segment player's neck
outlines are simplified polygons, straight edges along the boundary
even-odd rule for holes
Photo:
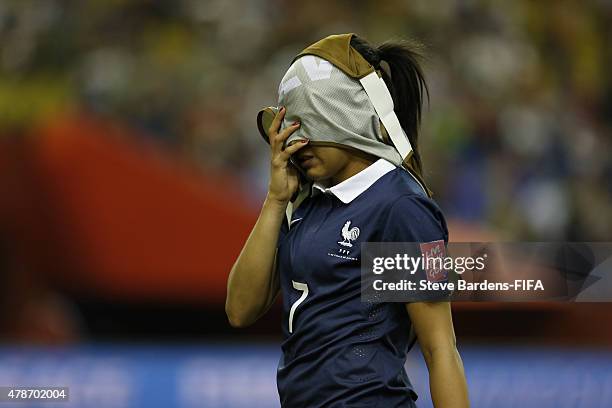
[[[373,162],[369,160],[364,158],[356,157],[355,159],[350,161],[335,175],[328,180],[329,187],[334,186],[344,181],[360,172],[370,166]]]

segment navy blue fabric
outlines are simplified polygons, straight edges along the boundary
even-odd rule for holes
[[[410,320],[403,303],[362,303],[360,296],[360,244],[367,241],[382,242],[429,242],[442,239],[448,242],[448,233],[444,217],[436,204],[424,194],[421,188],[405,170],[398,168],[387,173],[351,202],[346,205],[330,193],[315,195],[307,200],[293,213],[291,229],[283,227],[279,239],[278,262],[283,300],[283,314],[282,329],[284,338],[277,376],[278,389],[282,407],[343,407],[413,407],[416,396],[404,367],[409,346]],[[308,284],[308,294],[295,310],[293,318],[293,332],[289,334],[289,314],[292,306],[304,292],[294,289],[293,282]],[[352,221],[348,229],[359,227],[359,236],[352,243],[352,248],[338,243],[343,241],[341,231],[347,221]]]

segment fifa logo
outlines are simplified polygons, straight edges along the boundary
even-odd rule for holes
[[[339,244],[345,247],[352,247],[353,245],[350,241],[356,241],[359,236],[361,230],[357,227],[350,228],[351,222],[349,219],[344,225],[341,231],[341,235],[343,239],[342,241],[338,241],[338,245]]]

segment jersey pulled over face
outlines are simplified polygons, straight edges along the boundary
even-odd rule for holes
[[[365,242],[428,242],[448,239],[446,224],[439,209],[408,172],[381,159],[356,175],[307,199],[293,214],[290,223],[282,226],[278,248],[278,262],[283,300],[283,328],[284,339],[277,378],[282,407],[410,407],[416,397],[404,367],[410,343],[411,323],[403,303],[370,303],[361,301],[360,243]]]
[[[313,55],[304,55],[293,62],[282,79],[278,89],[278,106],[285,106],[287,113],[280,128],[288,127],[295,121],[301,121],[301,127],[291,135],[287,141],[288,144],[307,137],[314,145],[318,143],[330,143],[348,146],[385,159],[397,165],[401,165],[402,159],[394,147],[383,142],[380,120],[366,92],[358,80],[351,78],[328,61]]]

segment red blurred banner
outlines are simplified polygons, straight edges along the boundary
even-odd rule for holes
[[[237,183],[226,175],[204,174],[148,145],[125,129],[90,118],[70,117],[42,127],[30,137],[4,138],[0,144],[0,183],[1,187],[0,220],[16,254],[21,254],[24,262],[41,272],[51,273],[73,289],[99,295],[142,300],[161,300],[168,299],[191,302],[219,302],[224,299],[227,274],[257,216],[242,205],[246,199],[231,187]]]

